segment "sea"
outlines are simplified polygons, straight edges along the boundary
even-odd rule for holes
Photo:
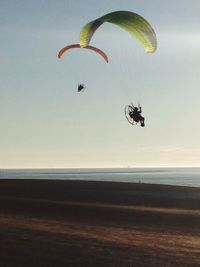
[[[97,181],[104,181],[123,182],[144,183],[159,184],[176,185],[185,186],[200,187],[200,167],[192,168],[194,167],[190,168],[110,168],[106,168],[74,169],[0,169],[0,179],[37,179],[60,180],[74,180]]]

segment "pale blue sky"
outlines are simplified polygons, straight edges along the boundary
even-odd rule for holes
[[[199,16],[200,0],[171,0],[167,1],[157,0],[101,0],[97,1],[89,0],[39,0],[0,0],[0,30],[1,34],[0,57],[0,168],[73,167],[111,167],[200,166],[200,124],[198,119],[200,115],[200,20]],[[78,42],[79,31],[84,24],[108,12],[117,10],[130,10],[143,16],[154,26],[158,39],[158,48],[155,54],[147,55],[139,44],[127,33],[111,24],[105,24],[98,30],[91,43],[105,51],[111,60],[108,65],[97,55],[90,51],[75,50],[61,59],[57,59],[57,53],[63,46]],[[124,118],[124,106],[131,101],[136,102],[141,101],[146,121],[146,128],[132,127]],[[83,93],[77,94],[77,82],[84,82],[87,88]]]

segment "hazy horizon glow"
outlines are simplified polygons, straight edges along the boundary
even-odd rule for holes
[[[90,0],[64,1],[18,1],[2,0],[0,4],[1,28],[0,70],[1,74],[0,85],[0,168],[57,168],[158,167],[200,167],[200,124],[198,120],[200,116],[200,77],[199,73],[200,63],[200,21],[199,16],[200,4],[199,0],[178,0],[165,2],[142,0],[115,0],[94,2]],[[97,46],[108,54],[110,60],[108,65],[98,56],[88,51],[72,51],[61,59],[56,58],[58,51],[64,46],[77,42],[80,29],[87,22],[106,13],[117,10],[130,10],[143,16],[154,26],[158,39],[158,48],[155,54],[147,55],[136,41],[122,30],[110,24],[104,25],[94,37],[91,45]],[[124,105],[141,100],[146,123],[146,128],[134,127],[128,124],[124,115]],[[85,82],[87,89],[79,95],[76,90],[78,82]]]

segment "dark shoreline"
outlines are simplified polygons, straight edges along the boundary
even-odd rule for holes
[[[192,187],[160,185],[137,183],[106,182],[49,180],[25,180],[5,179],[0,181],[0,235],[1,239],[0,252],[1,266],[14,266],[103,266],[200,266],[200,188]]]

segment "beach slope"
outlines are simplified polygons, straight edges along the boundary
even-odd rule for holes
[[[101,266],[177,266],[200,266],[200,188],[174,186],[108,182],[29,180],[0,180],[0,265],[5,267],[30,266],[44,267],[75,266],[84,266],[88,267]]]

